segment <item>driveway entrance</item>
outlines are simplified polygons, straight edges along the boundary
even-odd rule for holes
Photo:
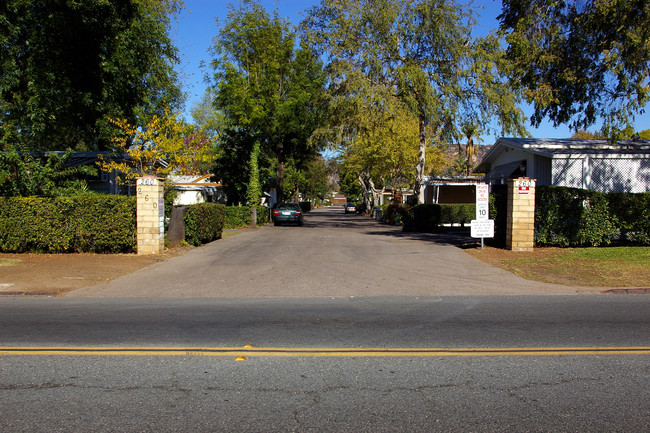
[[[69,292],[68,297],[206,297],[229,298],[302,297],[432,296],[459,295],[518,295],[596,293],[595,289],[583,289],[528,281],[471,257],[456,245],[458,238],[446,235],[403,233],[401,227],[389,226],[356,214],[345,214],[342,207],[317,209],[306,215],[304,226],[268,226],[253,230],[241,230],[235,234],[229,233],[222,239],[106,283]]]

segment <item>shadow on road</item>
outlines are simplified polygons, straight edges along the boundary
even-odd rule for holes
[[[322,208],[312,211],[305,219],[305,228],[353,229],[355,229],[367,235],[374,236],[384,236],[407,240],[415,240],[452,245],[462,248],[473,247],[481,241],[471,238],[467,232],[436,233],[427,233],[403,232],[401,226],[391,226],[377,221],[369,217],[356,214],[345,214],[343,208],[333,207],[335,208]]]

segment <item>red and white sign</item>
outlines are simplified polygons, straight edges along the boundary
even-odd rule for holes
[[[476,184],[476,220],[489,220],[489,193],[487,184]]]
[[[517,189],[517,193],[520,195],[526,195],[530,193],[530,187],[533,186],[533,181],[529,180],[516,180],[515,182],[515,186]]]

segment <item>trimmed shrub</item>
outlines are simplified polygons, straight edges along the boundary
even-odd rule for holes
[[[249,206],[227,206],[225,209],[224,229],[233,229],[243,227],[248,227],[251,221],[251,211]],[[269,209],[264,206],[257,206],[257,222],[259,226],[269,222]]]
[[[506,243],[507,219],[507,185],[494,185],[489,196],[489,209],[490,219],[494,220],[494,238],[487,239],[487,242],[491,245],[497,247],[503,247]]]
[[[441,206],[434,204],[420,204],[415,206],[414,206],[409,214],[409,225],[405,224],[405,230],[421,232],[432,232],[436,231],[440,223],[441,217]]]
[[[407,204],[401,204],[391,203],[383,206],[383,218],[386,223],[391,224],[401,223],[408,214],[409,214],[410,208]]]
[[[463,227],[472,220],[475,219],[476,209],[475,204],[440,204],[441,211],[440,212],[440,224],[455,224],[460,223]]]
[[[29,197],[25,198],[0,198],[0,252],[27,252],[60,253],[71,252],[120,253],[134,252],[136,248],[136,198],[132,197],[92,194],[66,197],[46,198]]]
[[[250,206],[225,206],[224,229],[233,229],[241,227],[245,227],[249,225],[250,221]]]
[[[201,203],[189,206],[184,218],[185,226],[185,241],[192,245],[198,246],[221,238],[224,225],[225,213],[225,205],[214,203]]]
[[[413,207],[408,214],[407,224],[405,224],[405,231],[434,232],[440,229],[441,224],[462,224],[463,226],[475,218],[475,204],[420,204]]]
[[[609,244],[618,232],[615,217],[610,214],[607,198],[605,194],[593,191],[572,188],[560,187],[538,186],[536,190],[535,233],[535,244],[542,246],[596,246],[604,244]]]
[[[618,222],[619,234],[619,240],[628,243],[643,245],[650,245],[650,193],[640,193],[636,194],[628,193],[611,193],[607,195],[610,210],[616,218]]]

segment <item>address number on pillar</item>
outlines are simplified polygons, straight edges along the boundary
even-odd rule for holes
[[[158,179],[154,178],[141,178],[137,179],[137,185],[145,185],[154,186],[158,185]]]

